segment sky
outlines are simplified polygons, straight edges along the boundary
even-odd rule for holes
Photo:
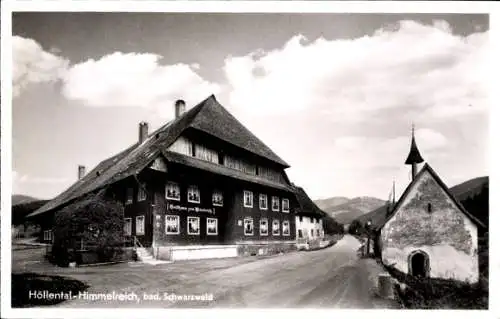
[[[13,13],[13,81],[12,124],[13,128],[13,193],[49,199],[57,195],[76,181],[78,165],[85,165],[88,171],[100,162],[137,142],[139,121],[147,121],[151,131],[173,118],[173,104],[176,99],[186,99],[188,109],[212,94],[241,122],[291,166],[286,171],[292,182],[305,188],[311,198],[372,196],[387,200],[394,180],[398,197],[410,181],[410,167],[403,165],[410,147],[412,122],[415,126],[416,142],[424,159],[450,187],[471,178],[488,175],[488,139],[489,111],[487,85],[489,41],[489,15],[461,14],[324,14],[148,13],[60,13]]]

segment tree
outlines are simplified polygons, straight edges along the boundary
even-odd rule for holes
[[[360,221],[359,220],[355,220],[351,222],[348,229],[348,233],[354,235],[359,235],[364,232],[364,228]]]
[[[489,223],[489,185],[485,183],[482,187],[479,193],[474,194],[463,200],[461,202],[465,209],[475,216],[477,218],[483,222],[487,227]]]
[[[124,209],[121,203],[107,196],[106,190],[102,190],[96,194],[89,194],[81,200],[67,206],[55,214],[53,231],[54,235],[54,240],[52,248],[52,254],[55,262],[62,266],[66,266],[69,262],[76,261],[77,257],[76,253],[82,248],[82,244],[91,250],[96,252],[100,261],[107,261],[112,260],[116,253],[120,251],[124,241],[124,235],[123,228],[124,224],[123,213]]]
[[[329,216],[325,216],[323,219],[323,222],[325,233],[329,235],[340,234],[342,234],[344,231],[343,225],[338,223],[336,220]]]

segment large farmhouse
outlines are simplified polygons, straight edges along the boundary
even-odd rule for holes
[[[448,188],[429,164],[425,163],[422,169],[418,172],[418,164],[424,162],[416,145],[414,135],[412,134],[411,149],[405,164],[411,165],[412,180],[400,198],[388,214],[386,220],[377,230],[378,246],[383,263],[407,274],[424,277],[457,280],[472,283],[477,282],[479,278],[478,251],[478,237],[482,235],[484,226],[479,220],[469,213],[451,193]]]
[[[139,123],[139,137],[137,143],[122,152],[103,161],[69,188],[29,216],[46,222],[42,224],[45,240],[51,240],[51,219],[56,211],[80,199],[87,194],[105,188],[124,204],[125,235],[136,239],[157,258],[164,259],[214,257],[228,257],[254,250],[263,245],[284,249],[295,246],[295,209],[298,205],[294,189],[285,172],[288,165],[226,110],[213,95],[186,111],[185,101],[178,100],[175,105],[175,119],[150,134],[147,123]],[[83,167],[78,170],[83,176]]]

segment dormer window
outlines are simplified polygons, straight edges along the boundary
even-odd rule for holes
[[[198,187],[193,185],[188,188],[188,202],[195,203],[200,203],[200,192]]]
[[[175,200],[179,201],[180,199],[180,188],[178,184],[173,182],[168,182],[166,186],[166,198],[170,200]]]

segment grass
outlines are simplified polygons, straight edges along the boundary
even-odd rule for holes
[[[415,309],[488,309],[488,282],[482,278],[478,283],[472,284],[463,283],[458,281],[430,278],[417,278],[403,273],[392,267],[386,267],[389,273],[400,282],[406,284],[407,288],[403,289],[397,284],[396,291],[398,298],[406,308]]]
[[[30,307],[54,305],[66,300],[62,298],[49,298],[47,297],[37,298],[32,295],[37,292],[43,292],[59,294],[60,293],[76,295],[81,291],[87,290],[88,286],[80,281],[74,279],[58,276],[50,276],[31,273],[22,273],[20,274],[12,274],[12,279],[11,292],[12,302],[11,304],[13,308]],[[30,297],[30,291],[32,294]]]

